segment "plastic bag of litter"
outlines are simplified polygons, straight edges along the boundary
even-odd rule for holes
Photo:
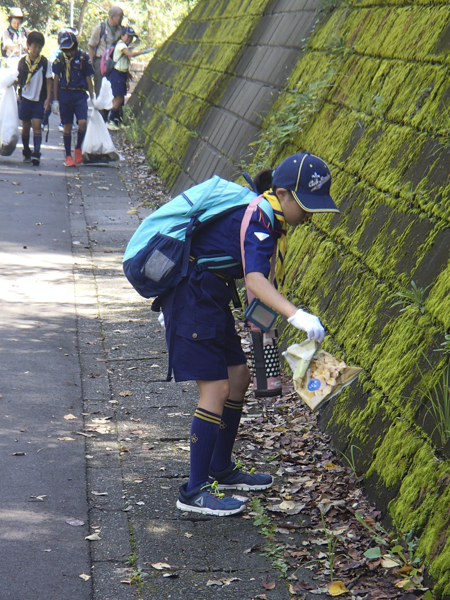
[[[348,385],[358,376],[362,369],[357,367],[348,367],[345,362],[335,358],[330,354],[320,349],[318,344],[311,339],[302,343],[288,347],[284,355],[293,372],[294,387],[299,395],[312,410],[317,410],[319,406],[339,393],[344,387]]]
[[[98,110],[108,110],[112,108],[113,104],[113,98],[114,98],[110,81],[105,77],[103,77],[99,94],[98,98],[94,99],[93,106]]]
[[[94,109],[88,124],[85,137],[82,146],[82,154],[84,163],[106,163],[119,160],[119,155],[116,150],[110,134],[102,117],[98,110]]]
[[[18,74],[17,70],[5,68],[0,69],[0,92],[1,96],[0,105],[0,156],[10,156],[15,150],[19,137],[19,120],[16,93],[13,84],[17,78]]]

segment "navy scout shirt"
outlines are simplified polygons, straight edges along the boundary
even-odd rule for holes
[[[216,219],[207,227],[192,239],[191,254],[196,258],[220,253],[229,255],[239,262],[239,266],[220,270],[225,275],[230,275],[234,278],[243,278],[243,273],[240,240],[240,232],[241,224],[246,208],[245,206],[237,209],[221,218]],[[266,277],[270,275],[271,260],[277,241],[281,234],[281,229],[276,218],[273,228],[266,214],[258,208],[253,214],[246,232],[244,244],[246,274],[252,272],[260,272]]]
[[[94,69],[91,61],[89,57],[84,51],[77,49],[75,56],[71,59],[67,58],[62,51],[59,51],[52,65],[53,73],[59,76],[59,89],[81,89],[86,90],[87,86],[86,77],[93,76],[94,74]],[[70,72],[69,81],[67,81],[67,68],[68,62],[70,65]]]

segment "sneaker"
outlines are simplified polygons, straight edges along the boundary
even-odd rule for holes
[[[74,162],[77,164],[79,164],[83,162],[83,160],[81,148],[76,148],[74,152]]]
[[[39,166],[40,162],[40,158],[41,154],[40,152],[33,152],[31,155],[31,163],[35,166]]]
[[[25,151],[23,148],[22,152],[23,156],[23,162],[26,163],[30,163],[31,161],[31,151]]]
[[[64,125],[65,124],[61,123],[58,125],[58,129],[60,132],[64,132]]]
[[[71,155],[67,155],[65,159],[65,166],[68,167],[74,167],[75,165],[75,163]]]
[[[113,121],[107,121],[106,124],[107,128],[112,131],[118,131],[120,128],[118,124]]]
[[[186,493],[187,482],[180,486],[179,491],[179,498],[176,505],[178,509],[189,512],[218,516],[228,516],[242,512],[245,507],[245,503],[230,497],[226,497],[218,492],[217,487],[217,482],[207,483],[194,489]]]
[[[226,470],[219,472],[210,471],[210,480],[217,480],[217,489],[222,490],[232,489],[248,491],[254,491],[267,489],[271,487],[273,483],[273,479],[271,475],[251,472],[247,472],[241,470],[242,466],[239,462],[236,465],[233,461]]]

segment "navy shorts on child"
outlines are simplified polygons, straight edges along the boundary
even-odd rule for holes
[[[111,82],[112,92],[114,96],[127,96],[127,79],[128,73],[126,72],[118,71],[117,69],[113,69],[108,77],[109,81]]]
[[[42,120],[44,116],[44,104],[40,102],[30,100],[23,97],[19,98],[18,105],[18,109],[19,119],[22,121],[30,121],[34,119]]]
[[[60,113],[61,123],[72,123],[75,115],[77,121],[83,120],[87,120],[88,111],[86,90],[70,90],[60,89],[59,93]]]

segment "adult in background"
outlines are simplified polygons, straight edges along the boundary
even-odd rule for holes
[[[22,10],[16,7],[10,9],[8,17],[9,21],[9,27],[2,33],[1,48],[2,56],[6,58],[13,57],[20,58],[21,55],[27,53],[27,38],[28,32],[23,26],[24,16]]]
[[[105,50],[111,47],[121,38],[122,30],[121,25],[124,15],[122,8],[118,6],[112,6],[109,10],[109,16],[107,21],[97,24],[92,31],[88,46],[88,53],[94,68],[94,88],[96,96],[98,97],[100,90],[102,78],[100,67],[101,58]]]

